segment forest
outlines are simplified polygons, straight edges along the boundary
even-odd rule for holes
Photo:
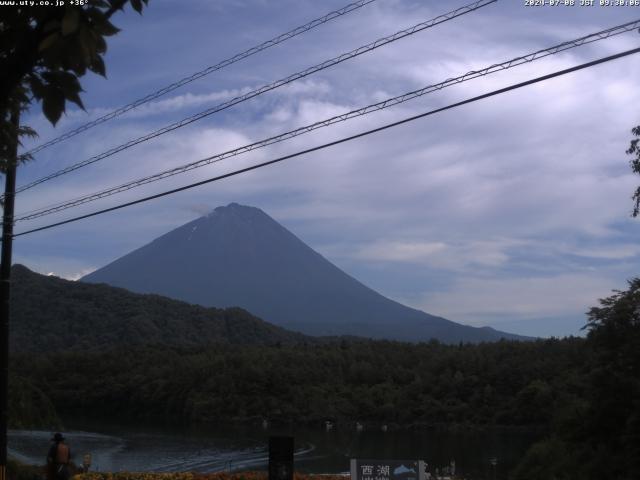
[[[33,272],[21,265],[13,265],[12,270],[11,326],[10,347],[12,352],[27,352],[38,353],[62,351],[103,351],[119,346],[135,348],[150,344],[181,346],[195,346],[216,343],[247,344],[284,344],[315,340],[298,333],[289,331],[259,319],[241,308],[216,309],[198,306],[156,295],[141,295],[103,284],[90,284],[41,275]]]
[[[13,357],[12,371],[17,377],[42,389],[61,413],[153,419],[171,419],[180,422],[260,421],[264,418],[274,422],[320,423],[326,420],[341,422],[383,423],[402,426],[481,425],[538,426],[550,423],[553,412],[572,402],[584,388],[586,349],[581,338],[520,343],[510,342],[449,346],[435,342],[411,345],[394,342],[346,340],[320,345],[240,346],[223,344],[195,348],[158,346],[139,348],[118,348],[105,352],[71,352],[40,355],[18,354]]]

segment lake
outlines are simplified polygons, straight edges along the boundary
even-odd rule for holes
[[[268,462],[268,437],[272,435],[292,435],[295,439],[295,470],[307,473],[336,473],[349,472],[349,458],[406,459],[421,459],[427,462],[431,473],[455,460],[456,471],[472,479],[495,478],[490,459],[497,458],[496,478],[505,478],[535,439],[535,435],[508,431],[459,431],[455,432],[399,430],[383,432],[377,428],[358,432],[353,429],[338,429],[327,431],[323,429],[284,427],[263,429],[259,427],[228,427],[184,428],[122,425],[92,422],[66,423],[69,428],[65,433],[76,463],[80,464],[85,453],[92,453],[92,471],[140,471],[169,472],[180,471],[213,472],[229,470],[265,470]],[[12,430],[9,434],[9,455],[28,464],[43,464],[52,434],[48,431]]]

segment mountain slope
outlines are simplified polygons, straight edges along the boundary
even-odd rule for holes
[[[312,335],[340,335],[345,334],[377,338],[417,341],[435,338],[447,342],[470,341],[486,341],[517,337],[493,329],[468,327],[407,307],[380,295],[336,267],[259,209],[231,203],[178,228],[83,278],[84,282],[105,283],[142,293],[155,293],[206,306],[241,306],[271,323]]]
[[[193,305],[155,295],[139,295],[120,288],[69,281],[37,274],[20,265],[14,265],[12,269],[13,282],[11,300],[11,351],[46,352],[65,350],[92,350],[122,346],[153,345],[164,345],[184,347],[206,345],[213,343],[252,344],[298,343],[307,340],[304,336],[269,324],[238,308],[224,310]]]

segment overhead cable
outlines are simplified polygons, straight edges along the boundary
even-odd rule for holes
[[[337,18],[354,11],[377,0],[359,0],[311,21],[305,24],[255,46],[186,77],[130,103],[108,113],[94,120],[84,124],[28,151],[23,155],[32,155],[51,146],[73,137],[98,125],[108,121],[142,105],[158,98],[178,88],[265,50],[288,40]]]
[[[474,11],[498,1],[499,0],[479,0],[449,12],[427,21],[419,23],[409,28],[397,32],[389,36],[381,38],[375,41],[286,77],[258,88],[164,127],[145,135],[129,141],[83,161],[72,165],[17,188],[16,194],[106,158],[129,148],[190,124],[213,114],[227,109],[235,105],[313,74],[406,37]]]
[[[244,173],[317,151],[376,133],[397,126],[464,105],[557,77],[573,72],[584,69],[640,52],[640,47],[623,52],[552,73],[522,82],[443,107],[410,117],[350,136],[264,162],[184,186],[146,197],[62,221],[18,233],[12,236],[16,237],[37,232],[99,215],[173,194]]]
[[[129,190],[150,183],[230,158],[245,153],[293,138],[312,131],[400,104],[438,90],[476,78],[524,64],[573,48],[617,35],[640,27],[640,19],[618,26],[614,27],[566,42],[478,70],[471,71],[459,76],[434,84],[354,110],[277,135],[193,162],[112,187],[87,195],[53,205],[26,212],[16,216],[15,222],[30,220],[54,213]]]

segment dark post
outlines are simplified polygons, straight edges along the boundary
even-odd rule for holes
[[[496,473],[497,459],[496,457],[492,457],[490,460],[493,470],[493,479],[496,480]]]
[[[294,437],[283,436],[275,437],[269,437],[269,480],[293,480],[293,463],[294,441]]]
[[[2,232],[2,239],[0,269],[0,480],[6,480],[7,450],[8,406],[9,329],[10,297],[10,287],[12,248],[13,224],[18,137],[19,117],[19,111],[13,111],[11,118],[11,123],[15,130],[15,141],[11,148],[9,158],[5,159],[7,161]]]

